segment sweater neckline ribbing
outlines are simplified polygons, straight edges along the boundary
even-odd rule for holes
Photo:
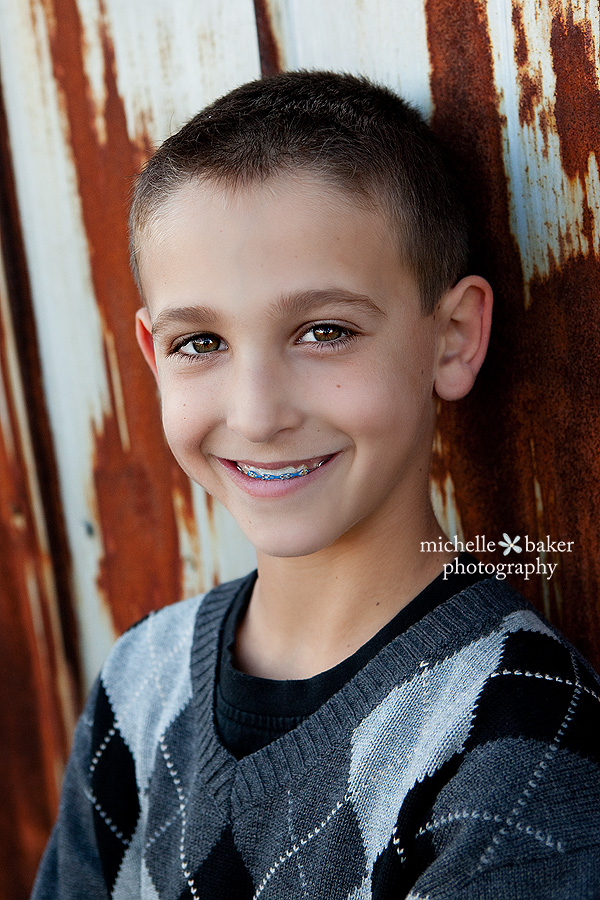
[[[495,628],[507,613],[520,609],[533,609],[527,601],[505,583],[492,579],[478,582],[450,598],[383,648],[374,658],[322,706],[291,731],[254,753],[238,761],[220,742],[214,719],[215,690],[220,632],[228,608],[241,591],[247,590],[256,573],[216,587],[206,595],[197,613],[190,664],[197,733],[198,757],[204,760],[202,778],[218,804],[231,802],[242,805],[264,802],[268,794],[286,788],[292,779],[305,774],[342,744],[343,737],[351,733],[400,681],[410,678],[425,665],[434,664],[466,644],[473,635],[479,637]]]

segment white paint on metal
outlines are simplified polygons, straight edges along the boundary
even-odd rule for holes
[[[131,443],[126,413],[123,389],[118,363],[114,334],[107,328],[105,330],[105,340],[106,354],[114,404],[114,410],[122,449],[125,454],[131,449]]]
[[[425,7],[423,0],[407,0],[401,3],[366,3],[362,0],[347,0],[341,5],[338,0],[269,0],[268,7],[283,58],[283,68],[323,68],[366,75],[391,87],[414,104],[429,118],[433,110],[429,79],[430,72]]]
[[[528,59],[523,71],[519,70],[515,52],[516,38],[511,16],[512,7],[503,0],[488,0],[487,9],[496,87],[503,124],[504,157],[511,202],[511,228],[520,250],[526,289],[526,306],[530,301],[527,285],[535,277],[542,278],[550,273],[553,263],[563,263],[570,257],[589,253],[591,249],[584,232],[584,218],[587,208],[594,219],[594,241],[597,249],[600,238],[600,190],[596,156],[590,153],[588,172],[584,178],[568,178],[561,165],[560,145],[555,116],[556,78],[553,68],[550,41],[553,19],[560,15],[566,21],[570,9],[575,24],[584,21],[594,45],[594,55],[600,80],[600,10],[596,3],[542,0],[525,0],[520,4],[521,18],[527,41]],[[530,99],[535,116],[530,124],[519,121],[520,90],[525,74],[538,86],[535,99]]]
[[[179,490],[173,490],[173,506],[178,535],[178,541],[183,574],[183,582],[182,586],[183,596],[187,598],[205,591],[204,570],[202,563],[202,548],[199,536],[199,529],[196,522],[191,522],[186,512],[186,501]]]
[[[100,15],[99,0],[76,0],[83,22],[91,25],[85,29],[87,52],[86,70],[98,110],[103,109],[103,77],[102,24],[114,49],[117,86],[124,105],[129,138],[134,142],[146,136],[156,144],[175,131],[189,118],[205,105],[237,85],[261,75],[253,2],[249,0],[201,0],[179,0],[175,3],[165,0],[103,0],[104,16]]]
[[[594,218],[593,233],[593,250],[596,255],[600,255],[600,174],[597,156],[593,151],[589,157],[588,171],[585,178],[585,191],[587,198],[587,202]],[[600,147],[598,151],[600,154]]]
[[[95,111],[94,124],[99,144],[106,144],[107,134],[105,115],[105,106],[107,98],[104,52],[102,42],[102,36],[104,29],[104,22],[99,0],[86,0],[78,4],[81,21],[83,40],[82,48],[84,68],[89,88],[89,95],[94,105]]]

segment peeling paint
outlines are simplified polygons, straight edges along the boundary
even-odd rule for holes
[[[117,89],[112,44],[106,30],[101,35],[105,77],[107,142],[98,142],[89,103],[82,59],[73,56],[83,45],[82,25],[75,2],[62,1],[60,17],[51,41],[55,77],[64,97],[84,227],[90,252],[91,275],[96,301],[103,320],[107,365],[110,376],[110,404],[95,435],[94,466],[95,501],[104,554],[100,560],[97,583],[108,604],[116,631],[120,632],[150,610],[181,598],[183,578],[177,528],[174,518],[171,492],[174,486],[182,497],[189,494],[189,485],[165,446],[157,413],[155,386],[150,376],[131,365],[131,355],[137,352],[133,335],[134,314],[140,303],[128,269],[126,215],[129,179],[136,169],[137,153],[129,141],[123,105]]]
[[[105,74],[108,79],[114,77],[124,112],[128,139],[138,151],[138,170],[149,150],[180,126],[201,108],[237,85],[260,75],[260,61],[253,0],[201,0],[179,0],[175,3],[164,0],[129,0],[102,0],[103,19],[101,25],[111,46],[113,72]],[[77,0],[79,10],[100,0]],[[64,0],[54,0],[62,6]]]
[[[515,33],[515,60],[518,68],[520,85],[519,112],[519,120],[521,125],[533,125],[536,115],[536,107],[540,105],[542,97],[541,77],[539,73],[532,74],[529,67],[529,51],[526,34],[523,22],[523,9],[516,3],[512,11],[512,22]],[[548,131],[544,131],[545,137]]]
[[[511,201],[511,227],[519,245],[524,273],[524,303],[527,308],[531,301],[529,282],[534,278],[547,276],[555,265],[561,266],[570,256],[585,255],[598,246],[598,217],[597,162],[593,152],[598,146],[598,35],[600,27],[600,10],[593,3],[577,11],[576,5],[525,0],[513,8],[512,22],[508,21],[504,0],[489,0],[487,10],[496,84],[500,94],[499,109],[503,119],[504,154]]]
[[[175,464],[162,437],[155,387],[143,364],[133,337],[133,315],[139,302],[128,268],[126,222],[130,184],[152,146],[221,92],[260,73],[253,0],[205,0],[200,11],[193,0],[174,5],[155,0],[141,8],[115,0],[32,0],[26,5],[0,0],[0,13],[11,26],[0,33],[0,44],[11,141],[17,147],[16,178],[38,332],[44,335],[38,349],[58,469],[57,484],[73,557],[73,580],[86,686],[91,683],[117,632],[158,604],[179,598],[194,582],[185,573],[186,549],[178,543],[185,536],[175,518],[172,494],[187,498],[184,505],[191,508],[190,485]],[[209,552],[210,567],[198,580],[213,580],[218,553]],[[139,491],[149,492],[145,519],[140,517]],[[121,492],[121,507],[115,494],[131,472],[132,484]],[[122,584],[130,578],[132,585],[124,594]]]

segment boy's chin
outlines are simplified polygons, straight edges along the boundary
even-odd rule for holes
[[[297,533],[285,534],[283,529],[276,534],[259,534],[252,528],[245,530],[245,535],[252,544],[257,554],[264,556],[283,559],[305,557],[319,552],[334,543],[335,537],[315,535],[314,530],[312,534],[301,534]]]

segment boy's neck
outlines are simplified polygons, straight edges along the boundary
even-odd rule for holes
[[[258,555],[259,574],[248,609],[236,635],[235,662],[237,667],[248,674],[273,679],[305,679],[329,669],[354,653],[386,624],[442,571],[443,567],[455,554],[421,552],[421,541],[438,541],[443,535],[430,507],[425,513],[420,527],[410,529],[410,536],[399,540],[402,530],[368,538],[358,529],[333,546],[306,557],[280,558]]]

